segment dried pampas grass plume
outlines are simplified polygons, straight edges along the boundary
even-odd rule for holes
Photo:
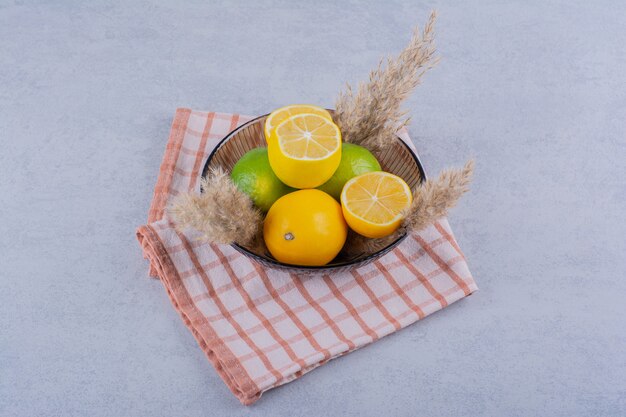
[[[359,84],[356,93],[349,84],[346,91],[340,94],[336,101],[336,111],[334,119],[341,129],[344,140],[375,150],[382,149],[392,142],[397,131],[408,123],[405,112],[400,109],[401,104],[406,100],[416,86],[420,84],[423,75],[439,61],[434,56],[435,52],[434,37],[434,25],[437,13],[433,10],[423,32],[416,28],[410,42],[395,59],[391,58],[381,60],[378,67],[370,73],[369,82]]]
[[[189,193],[178,195],[168,210],[168,215],[174,222],[176,229],[181,232],[187,229],[195,229],[202,234],[201,239],[212,243],[249,245],[256,241],[262,220],[261,213],[256,209],[248,196],[240,191],[231,180],[228,174],[221,169],[222,168],[212,169],[207,177],[201,179],[202,194]]]
[[[428,180],[421,186],[414,191],[412,204],[407,213],[402,226],[408,231],[416,232],[431,224],[436,220],[447,215],[448,210],[454,207],[462,195],[468,191],[472,177],[474,166],[474,161],[470,160],[460,169],[448,169],[441,172],[437,179],[433,180]]]

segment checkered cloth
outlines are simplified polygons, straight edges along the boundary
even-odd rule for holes
[[[364,346],[404,327],[472,293],[477,287],[446,220],[442,219],[418,234],[413,234],[394,250],[377,261],[342,274],[301,276],[264,268],[228,246],[201,243],[192,232],[185,234],[176,231],[163,213],[169,200],[180,193],[191,191],[199,192],[199,176],[208,155],[224,135],[251,117],[228,114],[177,109],[146,225],[137,229],[137,236],[150,265],[151,275],[160,277],[174,306],[223,380],[242,403],[248,405],[258,400],[264,391],[293,380],[331,359]],[[413,146],[405,132],[403,139]]]

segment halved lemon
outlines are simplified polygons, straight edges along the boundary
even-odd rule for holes
[[[264,130],[266,141],[270,141],[271,131],[281,123],[290,117],[294,115],[307,113],[316,114],[326,117],[332,121],[332,118],[329,112],[325,109],[315,105],[299,104],[294,105],[290,105],[282,107],[273,111],[266,119],[264,127]]]
[[[410,188],[402,178],[386,172],[371,172],[360,175],[349,180],[345,185],[341,194],[341,201],[344,217],[350,228],[361,235],[371,238],[378,238],[386,236],[394,232],[400,225],[404,217],[404,212],[412,204],[412,194]]]
[[[341,134],[338,126],[326,117],[311,113],[305,113],[291,116],[272,130],[268,144],[268,154],[270,164],[274,172],[283,183],[295,188],[314,188],[324,183],[332,176],[339,165],[341,158]]]

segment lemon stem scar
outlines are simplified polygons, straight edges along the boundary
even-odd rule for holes
[[[285,240],[290,241],[295,239],[295,236],[290,232],[289,232],[285,234],[284,237]]]

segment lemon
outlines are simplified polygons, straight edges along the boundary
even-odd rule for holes
[[[332,117],[328,111],[318,106],[302,104],[295,105],[291,105],[282,107],[273,111],[266,119],[264,127],[264,130],[266,141],[270,141],[271,131],[282,122],[293,115],[307,113],[317,114],[327,118],[332,121]]]
[[[341,194],[341,200],[342,210],[346,221],[352,230],[364,236],[372,238],[378,238],[386,236],[394,232],[400,225],[403,219],[404,212],[412,203],[412,193],[406,182],[399,177],[386,172],[371,172],[354,177],[346,183]]]
[[[270,167],[267,148],[257,148],[251,150],[244,154],[234,166],[231,173],[231,178],[238,189],[248,195],[253,201],[255,205],[263,211],[267,212],[275,201],[284,195],[295,190],[287,186],[279,180]]]
[[[334,259],[344,245],[347,235],[347,226],[342,214],[341,206],[329,195],[321,191],[313,189],[294,191],[278,199],[270,209],[265,218],[263,232],[265,243],[271,254],[279,261],[288,264],[306,266],[319,266],[324,265]]]
[[[281,181],[294,188],[314,188],[324,183],[333,175],[341,160],[341,134],[338,126],[326,117],[310,113],[305,113],[292,116],[282,122],[272,131],[268,145],[268,154],[271,167]]]
[[[347,143],[343,143],[342,148],[341,160],[337,169],[331,178],[326,182],[317,188],[329,194],[339,201],[343,187],[348,180],[358,175],[369,172],[380,171],[381,167],[378,161],[368,149],[358,145]]]

